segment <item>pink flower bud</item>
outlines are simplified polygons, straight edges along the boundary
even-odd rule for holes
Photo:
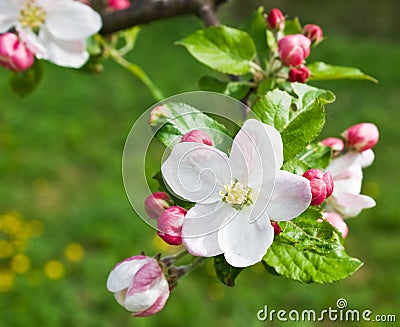
[[[371,123],[361,123],[350,127],[342,133],[343,138],[345,139],[346,145],[350,150],[354,150],[358,152],[362,152],[370,149],[374,147],[378,141],[379,137],[379,133],[378,129],[375,124]]]
[[[280,234],[282,231],[282,230],[277,222],[273,221],[271,221],[271,225],[273,226],[274,230],[274,234],[275,236]]]
[[[309,25],[305,25],[303,29],[303,34],[308,38],[309,38],[312,44],[317,43],[318,43],[322,40],[323,36],[323,32],[320,26],[313,24],[307,24]]]
[[[171,114],[170,109],[165,105],[157,105],[159,106],[154,107],[151,112],[150,115],[149,124],[152,126],[156,126],[159,122],[161,119],[166,118]]]
[[[332,137],[328,137],[321,142],[323,145],[331,147],[333,151],[342,151],[344,147],[344,143],[341,139]]]
[[[128,0],[108,0],[108,8],[114,10],[122,10],[127,8],[130,7],[130,1]]]
[[[284,28],[285,22],[285,18],[281,11],[279,9],[275,8],[271,10],[267,17],[267,22],[271,29],[273,30],[277,29],[278,30],[283,30]]]
[[[177,206],[172,206],[166,209],[165,209],[158,221],[158,235],[167,243],[171,245],[178,245],[182,244],[182,239],[181,235],[183,220],[187,212],[184,208]]]
[[[170,207],[173,203],[172,201],[166,193],[162,192],[157,192],[150,195],[145,199],[144,206],[146,212],[150,218],[154,219],[158,219],[162,214],[166,208]]]
[[[181,142],[192,142],[201,143],[207,145],[213,146],[213,141],[211,136],[204,132],[200,130],[191,130],[193,131],[187,133],[182,137]]]
[[[336,213],[330,212],[326,212],[324,213],[323,214],[323,218],[325,219],[342,234],[343,238],[347,238],[346,237],[348,233],[348,227],[347,225],[341,217],[341,216]]]
[[[118,303],[126,309],[132,312],[133,316],[150,316],[160,311],[164,306],[169,296],[169,285],[158,262],[154,259],[143,255],[137,255],[129,258],[117,264],[115,268],[110,273],[107,280],[107,289],[113,293]]]
[[[289,81],[294,82],[296,82],[305,83],[307,79],[308,79],[310,75],[310,71],[309,70],[306,66],[302,65],[302,66],[295,68],[297,67],[292,67],[289,72]]]
[[[331,195],[333,191],[334,186],[332,177],[329,172],[324,173],[324,172],[318,169],[310,169],[303,174],[303,177],[307,178],[310,182],[312,196],[311,205],[315,206],[323,203],[325,199]]]
[[[310,48],[311,42],[308,38],[301,34],[293,34],[284,37],[278,41],[278,49],[281,60],[285,65],[290,66],[297,66],[301,65],[304,61],[310,54]]]
[[[30,68],[33,64],[34,60],[34,56],[32,52],[21,42],[15,34],[11,33],[7,33],[0,35],[0,64],[5,67],[13,71],[17,72],[21,72],[26,70]]]

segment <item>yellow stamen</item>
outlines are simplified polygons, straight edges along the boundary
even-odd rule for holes
[[[23,3],[20,13],[19,21],[22,26],[30,29],[36,32],[42,26],[45,21],[46,17],[46,11],[41,7],[35,4],[35,0],[28,0]]]

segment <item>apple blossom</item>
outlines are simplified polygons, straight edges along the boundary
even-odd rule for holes
[[[333,151],[337,151],[339,152],[343,150],[344,148],[344,143],[341,139],[333,137],[328,137],[321,142],[323,145],[331,147]]]
[[[303,34],[308,38],[309,38],[312,44],[317,43],[318,43],[322,40],[323,36],[323,32],[320,26],[313,24],[308,24],[304,26],[303,30]]]
[[[324,172],[318,169],[310,169],[303,174],[303,177],[307,178],[310,182],[312,197],[311,204],[313,206],[322,204],[326,198],[327,198],[333,193],[334,186],[331,174],[328,172]]]
[[[204,143],[202,144],[213,146],[213,140],[211,136],[204,132],[200,130],[192,130],[184,135],[181,140],[181,142],[191,142]]]
[[[329,165],[326,169],[332,175],[335,187],[331,197],[327,201],[326,210],[336,212],[344,218],[357,216],[364,208],[370,208],[375,206],[375,202],[371,197],[360,194],[363,175],[362,168],[371,164],[374,158],[372,150],[368,150],[362,153],[349,152],[342,156],[332,159]]]
[[[346,237],[348,233],[348,227],[344,220],[343,220],[339,214],[332,212],[324,212],[323,214],[323,218],[326,220],[342,234],[343,238],[347,238]]]
[[[57,65],[61,66],[77,68],[81,67],[90,56],[86,50],[86,38],[98,32],[102,24],[100,15],[87,5],[73,0],[9,0],[0,2],[0,33],[5,32],[14,27],[17,31],[20,38],[35,55],[38,59],[45,59]]]
[[[168,195],[164,192],[156,192],[150,195],[145,199],[144,206],[146,212],[151,219],[158,219],[164,211],[165,209],[169,207],[173,204],[172,201]]]
[[[34,62],[34,56],[30,50],[21,42],[15,34],[11,33],[6,33],[0,36],[0,64],[5,67],[13,71],[18,72],[24,71],[30,68]]]
[[[169,296],[169,286],[166,278],[157,260],[143,255],[137,255],[129,258],[117,264],[115,268],[110,273],[107,280],[107,289],[113,293],[118,303],[126,309],[132,312],[133,316],[150,316],[160,311],[164,306]]]
[[[178,245],[182,244],[182,239],[181,235],[183,222],[184,222],[184,218],[187,212],[184,208],[177,206],[172,206],[166,209],[165,209],[158,221],[158,235],[167,243],[171,245]]]
[[[279,9],[275,8],[270,11],[271,12],[267,15],[267,19],[266,19],[268,24],[272,30],[278,29],[279,30],[283,30],[285,23],[285,18],[281,11]]]
[[[310,54],[310,48],[311,42],[308,38],[301,34],[292,34],[284,37],[278,41],[278,49],[279,53],[282,63],[288,66],[297,66],[301,65],[304,61]]]
[[[302,65],[298,67],[292,67],[289,71],[289,81],[294,82],[296,82],[305,83],[306,81],[310,76],[310,71],[306,66]]]
[[[346,142],[346,146],[350,149],[358,152],[362,152],[370,149],[375,146],[379,139],[379,133],[378,129],[375,124],[371,123],[361,123],[352,126],[343,132],[342,135]]]
[[[212,257],[223,253],[228,263],[236,267],[247,267],[260,261],[273,241],[274,229],[269,220],[285,221],[295,218],[308,208],[311,200],[311,192],[308,180],[301,176],[279,170],[283,163],[283,146],[280,134],[274,127],[262,123],[254,119],[248,119],[234,139],[229,156],[218,149],[202,144],[186,142],[175,145],[170,155],[161,168],[164,179],[171,189],[179,196],[196,203],[187,213],[183,221],[182,232],[183,245],[194,256]]]

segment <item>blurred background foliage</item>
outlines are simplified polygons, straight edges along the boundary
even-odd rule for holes
[[[267,11],[276,6],[291,17],[299,16],[303,24],[314,23],[321,25],[328,40],[313,50],[309,62],[320,60],[338,65],[355,66],[379,79],[378,85],[366,82],[322,82],[313,84],[336,92],[337,101],[328,107],[327,124],[321,137],[336,136],[350,125],[364,121],[377,123],[382,137],[375,149],[376,160],[373,166],[365,170],[364,193],[376,198],[377,207],[363,212],[359,217],[348,221],[350,232],[346,241],[349,253],[364,260],[365,266],[350,279],[330,285],[306,285],[270,275],[258,264],[240,274],[235,288],[231,289],[217,282],[210,264],[184,278],[173,292],[164,310],[151,318],[133,318],[118,305],[104,287],[107,275],[117,261],[145,250],[148,255],[170,251],[155,235],[154,231],[136,217],[125,194],[121,176],[121,158],[125,140],[133,123],[154,102],[146,88],[131,75],[113,63],[106,63],[104,74],[92,75],[47,65],[42,85],[35,93],[21,100],[7,86],[8,71],[0,70],[0,288],[0,326],[245,326],[267,325],[256,320],[256,313],[266,305],[271,309],[310,309],[321,310],[336,306],[337,298],[345,298],[352,309],[369,309],[378,314],[396,314],[400,320],[399,234],[400,216],[398,208],[399,186],[399,94],[400,52],[397,23],[400,12],[400,3],[396,0],[342,0],[330,1],[304,0],[232,1],[217,12],[223,23],[237,27],[259,5],[264,5]],[[129,58],[142,66],[167,95],[196,90],[199,77],[211,72],[173,43],[202,26],[200,21],[192,17],[181,17],[153,23],[143,28],[135,49]],[[292,325],[313,326],[318,323],[272,323],[268,326]],[[22,247],[7,248],[16,234]],[[333,322],[326,321],[317,325],[329,326]],[[359,322],[359,326],[374,324]]]

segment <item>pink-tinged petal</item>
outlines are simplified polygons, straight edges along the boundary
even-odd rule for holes
[[[20,4],[15,1],[7,1],[2,0],[1,2],[0,0],[0,33],[2,33],[6,32],[11,29],[11,28],[17,24],[19,13],[19,5]]]
[[[239,211],[237,216],[226,224],[224,226],[218,233],[218,239],[219,245],[224,254],[225,258],[229,264],[235,267],[246,267],[254,264],[262,260],[263,257],[272,243],[274,238],[274,230],[267,215],[265,215],[253,223],[249,222],[250,207],[246,207]]]
[[[196,143],[188,142],[175,144],[169,157],[163,164],[161,168],[162,174],[165,180],[174,193],[190,201],[198,203],[212,203],[221,200],[219,192],[224,189],[222,186],[232,182],[232,176],[229,159],[226,154],[213,147]]]
[[[133,282],[130,286],[128,291],[126,295],[131,296],[137,293],[143,292],[147,290],[153,286],[161,277],[163,273],[158,263],[155,259],[148,259],[147,263],[146,263],[139,269],[135,275]]]
[[[373,162],[375,158],[374,152],[371,148],[360,153],[360,157],[359,161],[358,161],[362,168],[365,168],[371,165]]]
[[[134,316],[139,317],[144,317],[152,315],[162,310],[162,309],[165,305],[170,293],[169,288],[168,282],[164,279],[162,279],[157,287],[160,293],[159,297],[156,300],[152,306],[145,310],[139,313],[133,314]]]
[[[98,32],[102,25],[101,19],[100,15],[88,6],[76,1],[65,1],[56,6],[51,6],[47,15],[45,25],[49,32],[57,39],[67,41],[82,40]]]
[[[152,288],[148,289],[144,292],[136,293],[132,296],[127,295],[125,299],[124,306],[127,310],[132,312],[134,314],[140,313],[148,309],[155,303],[158,298],[160,294],[158,287],[161,282],[166,279],[159,279],[159,283],[155,284]]]
[[[333,176],[334,184],[334,192],[346,192],[354,194],[359,194],[361,190],[362,181],[363,175],[362,171],[361,166],[357,165],[358,164],[354,164],[348,167],[341,172]]]
[[[327,205],[326,209],[330,211],[334,211],[340,214],[344,218],[354,217],[358,215],[363,209],[370,208],[374,207],[376,205],[375,201],[371,197],[364,195],[347,193],[345,192],[334,192],[331,197],[327,201]]]
[[[323,213],[323,218],[325,219],[342,234],[343,238],[347,238],[346,237],[348,233],[348,227],[347,225],[341,217],[337,214],[333,212],[327,212]]]
[[[332,159],[329,165],[326,169],[326,171],[329,171],[332,175],[335,181],[335,176],[345,170],[349,167],[355,164],[361,165],[360,164],[359,162],[360,158],[360,154],[356,152],[349,152],[344,155],[333,159]]]
[[[133,260],[125,261],[117,265],[111,272],[108,277],[107,282],[107,289],[112,292],[117,292],[122,290],[128,288],[132,281],[135,275],[143,265],[144,265],[149,261],[146,259],[139,259]]]
[[[286,221],[294,218],[298,216],[307,209],[310,204],[312,198],[310,184],[306,178],[284,171],[278,171],[274,191],[270,202],[267,209],[267,213],[272,220],[279,221]]]
[[[227,217],[234,219],[238,212],[230,206],[221,202],[210,204],[197,204],[188,211],[183,222],[182,233],[182,242],[189,253],[196,256],[211,257],[222,253],[218,243],[218,231]]]
[[[89,55],[86,51],[86,42],[81,40],[75,41],[64,41],[56,39],[47,31],[42,27],[39,37],[42,44],[47,51],[47,57],[46,59],[55,64],[63,67],[80,68],[85,64],[89,57]]]
[[[270,186],[275,177],[275,172],[283,165],[283,146],[281,137],[279,133],[274,127],[264,124],[257,120],[253,119],[249,119],[245,123],[234,139],[230,154],[230,158],[232,162],[232,169],[235,177],[243,184],[247,185],[252,188],[258,188],[262,183],[265,187]],[[264,194],[273,192],[267,188],[263,190]]]

